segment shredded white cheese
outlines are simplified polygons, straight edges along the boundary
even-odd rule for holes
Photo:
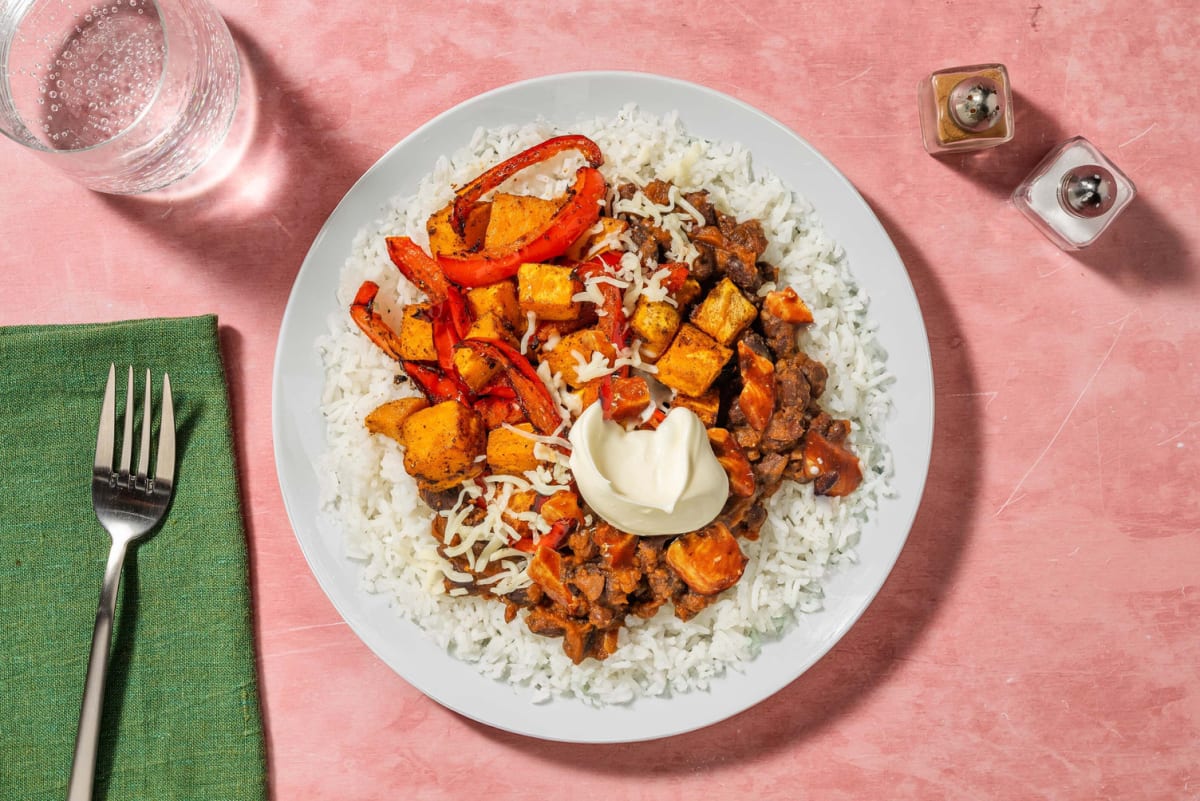
[[[520,353],[527,356],[530,342],[535,332],[537,324],[537,317],[535,313],[531,311],[526,313],[526,319],[527,323],[525,332],[522,337],[520,343]]]

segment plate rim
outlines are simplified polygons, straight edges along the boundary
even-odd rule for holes
[[[498,86],[457,103],[433,117],[386,150],[350,187],[329,214],[315,236],[296,275],[280,323],[272,374],[271,426],[277,479],[289,522],[306,562],[322,591],[359,640],[404,681],[444,707],[495,729],[552,741],[599,744],[647,741],[676,735],[713,725],[751,708],[768,699],[811,669],[859,620],[881,592],[907,542],[926,491],[932,452],[935,411],[934,379],[928,333],[918,297],[903,259],[879,218],[854,185],[836,166],[797,132],[761,110],[737,98],[701,84],[648,72],[621,70],[586,70],[543,75]],[[317,265],[317,254],[341,225],[340,218],[366,188],[387,169],[391,161],[445,121],[505,95],[571,81],[643,81],[688,91],[731,105],[765,123],[796,143],[810,155],[867,216],[879,244],[886,246],[898,267],[905,301],[915,310],[920,336],[916,356],[925,380],[920,388],[925,399],[919,458],[919,479],[899,537],[876,586],[840,618],[832,634],[819,643],[800,669],[748,702],[702,721],[693,721],[683,727],[664,726],[618,736],[580,737],[561,732],[550,733],[525,725],[508,725],[478,714],[419,683],[392,661],[374,640],[374,630],[363,613],[333,591],[331,576],[324,574],[313,545],[302,536],[294,500],[289,494],[281,443],[286,435],[281,405],[285,382],[282,367],[290,343],[285,334],[295,323],[302,287],[315,271],[331,267]],[[628,706],[686,701],[711,690],[694,690],[666,698],[641,698]],[[614,710],[612,706],[595,708],[573,699],[556,698],[553,702],[593,710]],[[399,192],[394,191],[374,209],[377,216]],[[691,135],[715,138],[695,131],[681,112],[681,118]],[[794,624],[772,643],[787,640],[798,624]],[[359,585],[352,594],[366,598],[369,594]],[[358,220],[357,229],[370,224],[374,218]],[[860,283],[862,277],[851,262],[850,271]],[[445,659],[466,665],[444,650]],[[789,181],[784,182],[790,191],[800,191]],[[761,660],[771,643],[750,664]],[[347,252],[336,266],[339,275]],[[817,208],[824,228],[829,223]],[[355,563],[354,572],[359,575],[362,568]],[[315,343],[308,343],[315,355]]]

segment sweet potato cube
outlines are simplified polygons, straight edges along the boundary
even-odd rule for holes
[[[711,388],[700,396],[696,397],[679,394],[672,400],[672,407],[681,407],[692,410],[708,429],[715,426],[718,418],[720,403],[720,393],[715,388]]]
[[[727,276],[713,288],[691,316],[691,322],[723,345],[729,345],[757,317],[757,307],[743,295],[741,291]]]
[[[696,397],[703,395],[711,386],[731,357],[733,351],[716,341],[702,330],[690,323],[684,323],[666,353],[657,362],[658,373],[656,377],[659,381],[685,395]]]
[[[574,319],[579,313],[581,304],[571,299],[583,289],[582,284],[574,274],[571,267],[546,264],[527,264],[520,265],[518,273],[518,285],[519,307],[522,315],[532,312],[541,320],[562,321]]]
[[[451,400],[415,412],[407,417],[401,425],[401,434],[406,447],[404,465],[407,472],[415,478],[430,485],[432,489],[446,489],[482,472],[484,464],[476,459],[486,451],[486,433],[481,416],[465,404]]]
[[[724,524],[716,523],[698,531],[687,534],[673,541],[667,550],[666,561],[692,591],[704,595],[716,594],[735,585],[744,572],[747,560],[741,551],[736,539]]]
[[[640,298],[630,319],[630,327],[642,343],[640,350],[643,360],[653,362],[663,355],[681,325],[682,319],[677,308],[664,301],[649,302],[644,298]]]
[[[486,451],[488,464],[495,473],[500,473],[517,475],[537,468],[539,461],[533,454],[536,440],[504,427],[494,428],[488,435]],[[523,423],[514,427],[532,434],[533,426],[529,423]]]
[[[610,364],[616,357],[615,347],[605,334],[597,328],[588,328],[563,336],[553,350],[542,354],[542,361],[549,363],[551,372],[561,374],[565,382],[573,388],[582,387],[589,379],[581,380],[577,372],[581,357],[584,363],[591,361],[594,353],[600,352]]]
[[[541,230],[558,210],[560,203],[529,196],[498,193],[493,198],[491,212],[484,240],[484,248],[490,251],[510,244],[526,234]]]
[[[478,249],[483,243],[488,226],[492,207],[492,203],[480,203],[475,206],[467,217],[463,235],[459,235],[453,228],[449,219],[454,206],[453,202],[434,213],[427,222],[426,229],[429,236],[429,248],[432,255],[436,258],[439,254]]]
[[[678,308],[683,309],[692,303],[700,297],[702,289],[700,284],[696,279],[688,277],[674,294],[674,298],[678,304]]]
[[[467,304],[473,316],[478,319],[490,312],[508,323],[514,332],[523,332],[526,320],[519,307],[517,296],[517,288],[514,281],[506,279],[495,283],[469,289],[466,294]]]
[[[423,398],[409,397],[386,402],[375,409],[365,417],[364,423],[369,432],[373,434],[383,434],[404,445],[402,430],[402,424],[410,416],[416,412],[428,407],[428,402]]]
[[[625,221],[610,217],[601,217],[596,225],[586,231],[573,243],[566,250],[565,255],[568,260],[579,262],[595,256],[612,249],[616,244],[617,238],[627,230],[628,225]]]
[[[571,392],[579,399],[581,404],[581,410],[585,409],[593,403],[599,401],[600,397],[599,393],[601,383],[606,379],[595,379],[584,384]]]
[[[431,307],[430,303],[419,303],[405,306],[398,334],[399,338],[399,356],[403,361],[435,361],[437,356],[433,338]]]
[[[463,380],[473,391],[477,392],[484,388],[495,376],[502,366],[499,362],[467,347],[460,345],[455,348],[453,358],[455,367]],[[515,345],[516,341],[509,324],[490,312],[476,319],[468,329],[467,338],[502,340],[508,344]]]

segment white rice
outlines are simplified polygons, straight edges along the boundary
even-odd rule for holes
[[[482,674],[529,689],[537,700],[570,695],[594,704],[624,703],[642,695],[660,695],[706,688],[725,671],[754,658],[764,640],[780,636],[798,615],[821,609],[824,576],[855,561],[860,528],[889,490],[893,456],[880,436],[890,405],[886,357],[868,317],[868,297],[855,283],[841,248],[827,238],[810,206],[772,174],[752,170],[750,155],[740,145],[707,141],[688,135],[674,114],[660,119],[628,106],[611,118],[584,121],[567,131],[542,121],[519,127],[477,131],[468,145],[438,161],[412,197],[398,197],[382,219],[363,227],[342,270],[337,307],[347,309],[360,283],[369,279],[381,284],[378,308],[418,301],[418,291],[400,278],[385,252],[384,236],[405,235],[426,246],[425,220],[452,199],[453,189],[499,161],[551,136],[579,132],[597,141],[606,157],[602,170],[612,187],[626,181],[669,180],[683,192],[706,189],[716,207],[741,219],[759,218],[770,243],[762,258],[780,268],[780,284],[791,284],[812,310],[815,321],[801,337],[803,350],[828,366],[829,378],[822,404],[832,415],[853,420],[851,443],[864,468],[864,483],[846,499],[815,498],[811,487],[787,483],[771,500],[759,540],[740,542],[750,561],[741,582],[687,623],[674,618],[668,603],[652,621],[629,616],[616,653],[603,662],[590,659],[575,667],[563,652],[561,640],[532,634],[520,619],[506,624],[503,604],[473,596],[453,597],[443,591],[443,565],[430,532],[432,513],[418,498],[415,483],[403,469],[401,448],[385,437],[369,435],[362,424],[366,414],[385,401],[415,393],[411,383],[394,383],[400,368],[362,335],[343,310],[329,319],[330,333],[317,343],[327,372],[322,405],[328,434],[322,507],[344,530],[348,555],[361,562],[364,587],[390,597],[398,614],[414,621],[457,658],[475,664]],[[518,174],[503,189],[550,198],[561,194],[573,176],[579,157],[567,154],[539,170]]]

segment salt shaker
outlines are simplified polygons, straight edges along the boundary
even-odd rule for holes
[[[922,134],[925,148],[930,154],[970,151],[993,147],[1010,141],[1014,134],[1012,93],[1006,69],[1002,64],[984,64],[939,70],[924,78],[917,87]]]
[[[1055,147],[1012,194],[1012,203],[1044,234],[1064,250],[1077,250],[1089,246],[1109,227],[1136,195],[1136,186],[1101,151],[1083,137],[1075,137]]]

